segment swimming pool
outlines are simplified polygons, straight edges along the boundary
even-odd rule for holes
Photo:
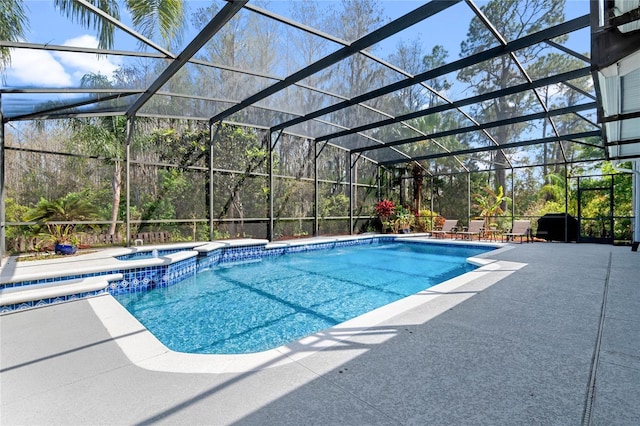
[[[167,347],[173,351],[203,354],[243,354],[265,351],[333,326],[467,272],[475,268],[465,259],[493,249],[485,247],[466,247],[408,243],[383,243],[370,245],[339,248],[256,259],[246,262],[218,265],[170,287],[152,289],[146,292],[116,295],[116,299]]]

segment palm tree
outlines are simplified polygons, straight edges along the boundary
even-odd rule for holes
[[[504,191],[502,186],[499,186],[496,192],[489,187],[485,187],[485,194],[478,194],[474,196],[476,204],[475,207],[481,209],[480,215],[484,217],[485,223],[485,229],[489,229],[495,222],[498,216],[502,216],[505,212],[502,206],[511,201],[511,198],[504,195]]]
[[[555,201],[559,202],[565,199],[565,195],[566,189],[565,180],[564,176],[554,173],[550,173],[545,176],[545,184],[540,190],[541,193],[545,202],[548,201]]]
[[[46,238],[57,244],[70,244],[74,238],[74,234],[77,228],[77,224],[71,223],[54,224],[50,222],[69,222],[76,221],[91,220],[96,217],[96,212],[95,208],[82,194],[74,193],[70,193],[58,199],[52,200],[48,200],[41,198],[37,205],[26,214],[24,220],[30,222],[43,222],[47,229]]]
[[[28,19],[25,8],[26,6],[22,0],[0,0],[0,40],[3,40],[16,42],[25,37],[25,32],[28,27]],[[10,63],[10,49],[3,46],[0,50],[0,71],[4,70]]]
[[[185,19],[184,0],[126,0],[125,4],[132,17],[133,26],[147,38],[152,39],[158,36],[167,45],[180,38]],[[99,43],[99,48],[108,49],[113,48],[115,27],[113,25],[74,0],[55,0],[55,6],[65,15],[72,20],[97,31]],[[17,41],[25,37],[25,33],[29,23],[26,3],[22,0],[0,0],[0,40]],[[120,20],[119,4],[117,0],[88,0],[98,8],[116,19]],[[10,64],[10,48],[0,48],[0,71]]]
[[[125,4],[132,17],[133,26],[146,37],[152,39],[157,34],[167,45],[173,40],[180,36],[180,31],[184,21],[184,0],[126,0]],[[55,0],[55,4],[67,17],[88,27],[92,27],[98,32],[99,48],[108,49],[113,47],[115,27],[74,0]],[[94,5],[114,18],[120,20],[118,0],[90,0]]]

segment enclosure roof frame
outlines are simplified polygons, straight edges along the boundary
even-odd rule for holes
[[[31,112],[13,114],[2,111],[2,124],[14,121],[123,115],[130,119],[136,117],[162,117],[202,121],[208,121],[210,126],[221,122],[244,125],[302,136],[316,142],[329,141],[332,145],[355,154],[380,152],[380,159],[368,156],[369,160],[377,164],[386,165],[445,157],[454,158],[458,167],[468,173],[469,165],[457,156],[473,153],[578,139],[574,134],[562,135],[551,118],[564,113],[573,114],[595,127],[609,120],[636,118],[634,114],[621,117],[600,117],[597,123],[579,113],[598,109],[595,102],[582,103],[562,109],[547,108],[536,89],[551,84],[563,85],[586,97],[597,100],[599,93],[592,94],[571,83],[575,79],[590,76],[591,58],[553,40],[558,37],[590,27],[592,22],[589,14],[578,17],[508,41],[472,0],[444,0],[430,1],[350,42],[242,0],[226,2],[179,54],[173,53],[96,7],[87,0],[77,0],[80,5],[134,38],[154,52],[67,46],[0,40],[0,47],[12,49],[35,49],[53,52],[88,53],[164,60],[168,64],[146,87],[133,89],[111,88],[96,88],[0,87],[0,95],[37,94],[87,94],[91,98],[76,100]],[[282,77],[258,70],[249,70],[210,62],[194,57],[199,50],[242,9],[337,44],[337,49],[300,69]],[[459,3],[466,4],[498,42],[496,46],[413,75],[394,64],[373,55],[368,48],[428,18],[433,17]],[[428,85],[427,81],[502,56],[510,56],[526,81],[503,90],[452,100]],[[226,99],[222,96],[181,94],[160,90],[188,63],[275,81],[264,88],[237,99]],[[361,55],[394,72],[401,79],[354,96],[346,96],[304,83],[304,79],[324,70],[353,55]],[[517,57],[517,50],[543,43],[586,63],[586,67],[533,80]],[[471,105],[530,90],[538,99],[542,112],[522,115],[508,119],[482,123],[462,108]],[[417,84],[432,93],[445,103],[409,113],[394,113],[373,107],[367,102]],[[336,99],[335,103],[308,111],[288,111],[284,108],[260,105],[260,101],[290,87],[294,86]],[[146,111],[142,108],[157,95],[221,104],[230,106],[210,115],[196,116]],[[549,120],[554,136],[537,138],[509,143],[498,143],[488,130],[499,126],[525,122],[539,119]],[[422,131],[411,124],[410,120],[453,110],[473,124],[460,123],[457,128],[432,132]],[[436,139],[440,137],[461,135],[470,132],[480,132],[488,142],[487,146],[458,150],[447,148]],[[382,118],[348,126],[330,121],[324,117],[353,107],[363,108]],[[412,131],[417,136],[386,141],[366,132],[395,124]],[[250,114],[252,109],[265,111],[264,115],[276,117],[272,122],[254,123],[239,123],[233,116],[242,110]],[[436,154],[410,154],[401,147],[426,140],[434,144],[443,152]],[[327,130],[321,134],[303,135],[294,128],[311,121]],[[108,107],[99,103],[133,97],[132,102],[120,107]],[[403,160],[386,160],[381,157],[384,149],[393,149]],[[371,142],[371,145],[351,147],[339,139],[352,136],[362,144]],[[515,167],[506,155],[507,167]],[[94,110],[81,110],[88,106],[97,106]],[[586,132],[592,136],[602,129]],[[624,18],[618,17],[611,22],[622,22]],[[602,142],[603,152],[609,144]]]

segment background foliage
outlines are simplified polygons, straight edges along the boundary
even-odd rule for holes
[[[364,156],[357,159],[329,143],[316,148],[314,141],[286,133],[274,140],[263,130],[252,128],[250,124],[271,118],[268,111],[258,109],[233,115],[230,120],[250,126],[225,124],[216,129],[211,150],[209,128],[204,121],[137,117],[131,146],[130,191],[130,217],[134,233],[163,231],[175,241],[209,239],[208,217],[215,218],[215,237],[266,237],[269,212],[269,143],[273,144],[275,238],[311,235],[316,210],[321,234],[349,233],[351,196],[353,201],[354,228],[357,232],[373,230],[374,204],[385,197],[415,213],[424,210],[465,221],[482,215],[482,209],[473,203],[473,195],[503,187],[506,199],[500,206],[506,227],[512,218],[536,218],[550,211],[577,214],[577,195],[572,176],[614,174],[616,238],[628,238],[631,212],[631,176],[617,173],[609,163],[580,163],[597,149],[585,143],[524,148],[478,158],[441,158],[381,168]],[[117,117],[12,123],[6,130],[6,198],[7,240],[33,233],[30,225],[23,224],[42,199],[53,202],[71,194],[82,194],[96,208],[96,232],[122,236],[126,216],[125,159],[126,119]],[[273,22],[266,26],[255,14],[239,14],[200,50],[197,59],[244,70],[258,70],[276,76],[287,75],[336,49],[327,40],[313,38]],[[522,70],[512,62],[498,59],[424,82],[432,91],[419,84],[370,101],[368,107],[401,114],[442,103],[436,92],[446,93],[462,82],[476,95],[507,87],[522,78]],[[373,31],[385,18],[376,0],[353,0],[330,12],[315,2],[292,2],[293,16],[348,41]],[[491,0],[481,9],[508,40],[563,20],[564,0],[535,0],[512,2]],[[306,85],[350,97],[393,82],[389,73],[362,55],[355,55],[303,81]],[[222,66],[182,70],[168,83],[168,90],[185,94],[215,93],[221,99],[243,99],[248,91],[271,82],[254,75],[240,76]],[[554,92],[521,94],[479,104],[469,114],[483,123],[528,113],[542,100],[549,109],[577,104],[580,92],[563,86]],[[412,39],[402,39],[387,59],[413,74],[450,62],[450,53],[441,45],[426,47],[418,34]],[[139,64],[125,63],[112,75],[88,74],[81,80],[84,87],[109,88],[142,88],[163,70],[163,63],[141,60]],[[581,61],[534,49],[518,52],[524,70],[535,79],[580,67]],[[200,28],[217,6],[213,5],[183,17],[181,8],[176,9],[176,21],[159,30],[151,21],[144,21],[144,9],[135,9],[138,24],[150,35],[159,31],[165,42],[180,32],[170,30],[186,19]],[[310,92],[298,93],[294,89],[265,101],[265,106],[309,110],[322,106],[325,99]],[[413,119],[409,124],[425,135],[458,126],[467,118],[451,111]],[[151,112],[171,114],[182,107],[210,117],[212,107],[204,100],[194,101],[158,96],[147,107]],[[496,40],[476,18],[472,20],[460,54],[471,54],[489,48]],[[544,123],[537,129],[520,124],[496,129],[495,139],[498,144],[511,142],[534,129],[547,136],[551,130]],[[479,140],[463,134],[438,139],[439,149],[456,150],[477,146]],[[12,16],[16,26],[0,25],[0,37],[12,41],[23,34],[27,24],[17,8]],[[328,118],[337,125],[347,127],[366,120],[364,109],[354,114],[335,114]],[[405,137],[402,129],[382,127],[371,132],[371,136],[384,141]],[[586,201],[582,215],[598,217],[607,201],[596,197]],[[579,131],[586,121],[562,119],[557,120],[560,133]],[[506,168],[508,156],[525,156],[539,167]],[[429,152],[434,142],[426,139],[407,148],[409,154]],[[293,45],[297,54],[278,61],[272,51]],[[588,78],[571,83],[582,91],[590,91]],[[611,178],[594,176],[582,181],[584,185],[598,185],[599,180]],[[0,50],[0,61],[5,67],[10,59],[6,50]],[[60,1],[69,14],[73,14],[73,2]],[[316,206],[314,178],[316,172],[319,180]],[[108,31],[100,42],[109,44]],[[487,170],[484,163],[498,164]],[[348,186],[350,175],[355,185]]]

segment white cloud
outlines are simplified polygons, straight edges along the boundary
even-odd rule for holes
[[[119,66],[119,60],[104,56],[99,56],[93,53],[55,52],[54,55],[73,76],[77,82],[87,73],[100,73],[110,78],[112,74]],[[88,35],[83,35],[65,41],[62,45],[76,47],[96,48],[98,45],[98,41],[94,36]]]
[[[36,85],[42,87],[67,87],[72,86],[72,78],[70,74],[66,72],[64,68],[53,56],[50,52],[41,50],[23,49],[11,49],[11,66],[6,70],[7,82],[8,86]]]
[[[100,73],[110,78],[120,64],[119,58],[102,56],[92,53],[58,52],[32,49],[11,49],[11,65],[6,71],[6,86],[69,87],[78,86],[82,77],[88,73]],[[65,41],[63,45],[77,47],[87,47],[94,48],[98,46],[98,40],[92,35],[83,35]]]

